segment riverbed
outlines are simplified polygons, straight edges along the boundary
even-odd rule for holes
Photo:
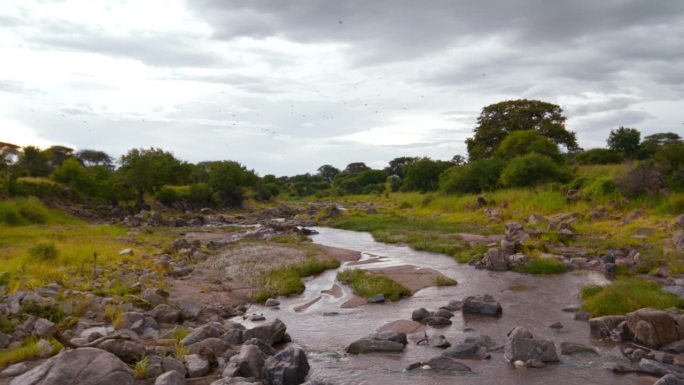
[[[574,314],[562,310],[579,304],[578,292],[582,285],[607,282],[603,276],[595,272],[576,272],[547,276],[480,270],[456,262],[448,256],[412,250],[408,247],[375,242],[370,234],[327,228],[316,228],[318,234],[311,237],[314,243],[362,252],[362,259],[373,259],[374,263],[358,264],[353,268],[377,268],[386,266],[411,265],[422,268],[432,268],[459,282],[456,286],[426,288],[401,301],[365,305],[355,308],[341,308],[353,295],[348,287],[342,286],[342,293],[326,294],[322,292],[333,287],[338,270],[331,270],[307,281],[305,292],[299,296],[282,298],[279,310],[253,305],[249,313],[263,313],[267,319],[279,318],[284,321],[293,340],[307,351],[312,368],[310,378],[335,384],[541,384],[576,385],[597,384],[651,384],[653,380],[632,374],[618,375],[603,368],[604,364],[624,360],[614,344],[590,338],[588,322],[574,320]],[[428,336],[442,334],[453,344],[465,338],[471,328],[493,338],[497,344],[504,345],[507,331],[516,326],[523,326],[538,336],[553,340],[557,346],[563,341],[577,342],[594,347],[601,355],[560,356],[562,362],[537,369],[515,368],[504,360],[502,351],[492,353],[491,359],[482,361],[461,360],[474,371],[467,374],[448,374],[419,369],[408,372],[404,370],[410,363],[426,360],[441,353],[440,349],[416,344],[412,340],[401,354],[371,354],[358,356],[346,355],[343,349],[350,343],[376,331],[379,327],[396,320],[410,320],[412,311],[420,307],[435,310],[453,300],[479,294],[490,294],[503,305],[503,316],[499,318],[466,316],[457,311],[449,328],[427,328]],[[548,326],[557,322],[562,323],[563,329],[553,329]],[[316,302],[302,310],[301,306],[319,298]]]

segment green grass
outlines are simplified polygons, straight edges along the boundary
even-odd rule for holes
[[[37,358],[40,356],[40,351],[38,345],[37,347],[38,340],[34,338],[27,338],[24,342],[22,346],[14,349],[6,350],[0,350],[0,370],[4,369],[7,366],[17,363]],[[59,352],[63,347],[56,339],[50,339],[49,341],[53,347],[52,354]]]
[[[524,264],[515,267],[515,271],[523,273],[536,274],[557,274],[564,273],[566,270],[565,266],[556,259],[554,258],[535,258]]]
[[[410,290],[389,278],[385,276],[358,269],[348,269],[337,274],[337,280],[351,287],[354,293],[362,297],[367,298],[380,294],[382,294],[388,299],[392,301],[396,301],[403,297],[411,294]]]
[[[304,261],[296,264],[273,269],[268,271],[263,274],[259,282],[260,288],[254,293],[254,299],[259,302],[265,301],[269,298],[280,296],[286,296],[292,294],[300,294],[304,291],[305,286],[301,278],[319,274],[326,270],[337,268],[341,265],[337,259],[329,257],[317,257],[311,256]]]
[[[436,276],[435,279],[435,284],[438,286],[452,286],[457,285],[457,281],[453,279],[447,277],[441,276]]]
[[[19,226],[34,224],[74,224],[82,222],[58,210],[47,208],[39,199],[32,197],[27,198],[18,198],[6,200],[0,200],[0,225]]]
[[[679,308],[684,307],[684,299],[670,293],[664,292],[657,283],[637,278],[619,278],[611,284],[605,287],[597,286],[588,286],[583,288],[580,295],[583,301],[582,307],[589,312],[595,317],[609,315],[621,315],[646,307],[650,307],[658,309],[666,309],[674,307]]]

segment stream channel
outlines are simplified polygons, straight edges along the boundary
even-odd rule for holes
[[[362,252],[362,260],[380,255],[383,262],[358,265],[353,267],[373,269],[397,265],[411,265],[434,269],[459,282],[456,286],[426,288],[401,301],[365,305],[355,308],[339,308],[354,294],[343,284],[343,295],[338,298],[320,292],[333,287],[338,269],[329,271],[306,281],[306,291],[301,295],[281,299],[280,310],[254,305],[248,311],[263,314],[269,319],[280,318],[286,325],[294,341],[306,350],[311,366],[310,379],[333,384],[526,384],[584,385],[589,384],[651,384],[653,379],[642,378],[633,374],[619,375],[603,368],[605,364],[623,360],[616,345],[590,338],[588,321],[574,321],[574,314],[561,309],[579,304],[578,292],[582,285],[607,282],[601,274],[585,271],[546,276],[481,270],[457,262],[445,255],[416,251],[406,246],[378,243],[367,233],[325,228],[314,228],[319,233],[311,237],[314,243]],[[466,328],[474,329],[493,338],[497,345],[504,345],[507,331],[516,326],[523,326],[539,337],[553,340],[557,348],[562,341],[577,342],[594,347],[601,355],[559,355],[561,362],[541,368],[516,368],[505,361],[502,350],[492,353],[491,359],[482,361],[460,360],[474,370],[467,374],[455,374],[419,369],[408,371],[403,370],[412,363],[426,360],[441,353],[440,349],[416,344],[409,335],[409,343],[403,353],[384,354],[348,355],[343,352],[348,344],[372,333],[385,324],[400,319],[410,320],[412,311],[420,307],[435,310],[452,300],[480,294],[491,294],[503,307],[503,317],[464,316],[461,312],[455,312],[452,325],[445,328],[427,328],[427,335],[444,335],[453,345],[467,336]],[[318,298],[322,298],[304,310],[297,312],[294,308]],[[565,327],[557,330],[548,327],[555,322],[561,322]],[[340,313],[333,316],[322,314],[331,312]],[[245,322],[249,326],[257,325]]]

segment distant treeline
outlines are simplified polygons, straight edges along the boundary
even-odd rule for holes
[[[155,199],[161,203],[172,206],[178,202],[200,206],[239,206],[247,197],[261,201],[267,201],[279,195],[284,197],[331,196],[354,194],[382,194],[388,192],[407,191],[457,193],[477,193],[505,187],[525,187],[548,183],[572,184],[578,165],[605,164],[630,162],[631,166],[611,183],[626,197],[657,193],[666,188],[677,191],[684,191],[684,143],[679,135],[671,132],[653,134],[642,139],[638,129],[621,127],[610,132],[606,147],[583,151],[577,144],[575,133],[565,130],[565,119],[559,106],[541,101],[523,99],[501,102],[485,107],[479,117],[472,137],[467,139],[468,158],[457,154],[450,161],[435,160],[425,157],[401,157],[393,159],[383,170],[372,169],[362,162],[351,163],[342,170],[328,164],[318,167],[317,173],[277,177],[271,174],[261,177],[236,161],[215,161],[193,164],[179,160],[171,153],[158,148],[132,149],[116,161],[106,153],[96,150],[75,150],[62,146],[53,146],[43,150],[32,146],[22,147],[0,141],[0,196],[34,195],[39,197],[62,196],[99,202],[134,202],[139,207],[145,207],[145,199]]]

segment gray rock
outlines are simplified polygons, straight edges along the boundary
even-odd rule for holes
[[[591,313],[590,313],[586,311],[579,311],[575,313],[574,318],[575,320],[584,321],[588,321],[590,318],[591,320]]]
[[[421,363],[421,366],[426,365],[431,369],[440,371],[465,372],[470,372],[471,368],[466,365],[459,362],[454,359],[447,357],[442,355],[434,357],[425,362]]]
[[[626,320],[626,316],[605,316],[601,317],[596,317],[589,320],[591,336],[595,338],[605,338],[610,337],[612,331],[617,328],[620,323]]]
[[[447,305],[441,307],[449,311],[458,311],[462,310],[463,306],[463,301],[457,300],[450,300]]]
[[[243,343],[244,339],[243,335],[243,331],[239,329],[230,329],[232,330],[227,330],[221,338],[229,344],[232,345],[239,345]]]
[[[643,308],[626,315],[627,327],[633,336],[634,340],[652,347],[658,347],[672,343],[680,340],[678,323],[674,316],[670,313],[665,311],[648,308]]]
[[[380,294],[370,297],[367,299],[368,303],[384,303],[386,300],[384,294]]]
[[[173,371],[178,371],[184,378],[187,372],[184,364],[181,360],[171,357],[163,357],[162,362],[162,369],[164,372]]]
[[[163,295],[164,294],[163,290],[155,288],[146,288],[141,295],[141,298],[149,303],[153,306],[161,305],[161,304],[165,303],[165,299]]]
[[[201,306],[196,302],[190,299],[185,298],[181,300],[178,304],[181,310],[180,313],[183,318],[187,320],[193,320],[197,318],[201,310]]]
[[[28,366],[26,363],[22,362],[10,366],[6,368],[0,372],[0,378],[15,377],[24,373],[28,370]]]
[[[39,353],[39,357],[44,358],[51,356],[54,352],[55,349],[53,345],[48,341],[44,339],[40,339],[36,344],[36,347]]]
[[[263,353],[269,356],[275,355],[277,352],[272,346],[272,345],[265,341],[255,338],[253,338],[249,340],[244,342],[244,345],[254,345],[258,347]]]
[[[49,337],[53,335],[57,330],[56,324],[46,319],[42,318],[38,318],[35,322],[33,326],[33,335],[37,337]]]
[[[145,355],[146,351],[144,346],[138,343],[131,341],[119,339],[110,339],[102,342],[97,345],[98,348],[105,350],[113,354],[125,362],[130,363],[135,363]]]
[[[191,259],[195,261],[204,261],[209,257],[207,254],[203,252],[198,250],[199,251],[195,251],[191,256]]]
[[[676,376],[677,375],[671,374],[667,374],[654,383],[654,385],[684,385],[684,378]]]
[[[481,360],[490,358],[490,354],[487,352],[487,348],[474,341],[470,341],[462,342],[444,351],[441,355],[454,359],[460,359]]]
[[[265,305],[267,307],[275,307],[280,305],[280,303],[278,300],[271,298],[270,298],[266,300]]]
[[[504,356],[509,362],[520,361],[527,362],[531,360],[537,360],[543,362],[558,362],[559,360],[554,343],[550,340],[536,339],[532,333],[521,327],[515,327],[509,334],[508,340],[504,347]]]
[[[119,253],[120,256],[130,256],[134,255],[134,251],[130,248],[128,248],[121,250]]]
[[[388,332],[377,333],[361,339],[354,342],[347,347],[346,352],[350,354],[359,354],[379,352],[399,352],[403,351],[407,343],[407,339],[406,334],[392,331],[386,331]]]
[[[684,367],[668,364],[663,363],[653,360],[645,358],[642,358],[639,363],[639,369],[644,372],[650,374],[657,376],[664,376],[668,374],[672,374],[682,377],[684,374]]]
[[[187,376],[190,378],[194,378],[201,377],[208,373],[210,366],[209,361],[197,354],[190,354],[183,357],[187,371]]]
[[[204,340],[208,338],[220,338],[224,332],[222,324],[213,322],[212,323],[206,324],[194,329],[185,337],[180,341],[184,346],[188,346]]]
[[[412,313],[412,317],[411,317],[413,321],[420,322],[424,319],[431,316],[432,314],[427,309],[423,308],[415,309]]]
[[[549,326],[549,328],[554,329],[562,329],[564,327],[562,323],[560,322],[555,322]]]
[[[223,375],[225,377],[253,377],[258,379],[262,378],[263,370],[266,357],[256,345],[247,345],[243,346],[239,354],[231,359],[231,364],[224,370]]]
[[[578,343],[570,342],[561,342],[560,345],[561,355],[571,355],[580,353],[593,354],[599,354],[594,348]]]
[[[502,313],[502,309],[501,304],[494,299],[491,295],[481,295],[475,296],[467,297],[464,302],[462,310],[464,314],[474,314],[492,316],[500,316]]]
[[[300,348],[296,346],[290,346],[274,356],[269,358],[265,363],[264,372],[264,383],[271,385],[297,385],[303,383],[305,380],[310,368],[305,352]]]
[[[430,326],[437,327],[443,326],[447,326],[452,324],[452,322],[447,318],[436,316],[431,316],[422,320],[422,324],[423,323]]]
[[[0,332],[0,349],[3,349],[7,347],[12,341],[11,337],[8,335],[4,333]]]
[[[185,385],[186,381],[185,376],[179,373],[178,371],[173,370],[165,373],[156,378],[154,385]]]
[[[444,335],[438,335],[431,338],[430,341],[429,345],[432,347],[440,348],[444,349],[450,347],[451,343],[446,339]]]
[[[663,286],[662,289],[663,291],[671,293],[676,295],[680,297],[684,297],[684,286],[674,285],[670,285],[672,286]]]
[[[211,337],[213,338],[208,338],[190,345],[188,347],[188,352],[195,354],[201,351],[210,351],[216,356],[220,356],[230,347],[228,343],[223,340],[219,338]]]
[[[242,377],[237,377],[231,378],[225,377],[221,379],[213,382],[209,385],[260,385],[263,383],[259,382],[252,382],[251,379],[247,379]]]
[[[441,308],[436,311],[435,311],[433,315],[436,317],[439,317],[449,319],[453,317],[454,315],[452,312],[446,309],[442,308]]]
[[[31,370],[13,379],[9,385],[50,385],[54,384],[67,385],[134,385],[135,381],[132,372],[127,365],[112,354],[103,350],[94,348],[81,348],[72,350],[64,350],[56,356]]]
[[[166,304],[159,304],[154,308],[147,313],[158,322],[161,323],[169,323],[171,324],[176,322],[180,316],[180,312],[176,309]]]
[[[286,325],[278,319],[274,319],[276,320],[268,322],[243,332],[244,340],[248,340],[252,338],[257,338],[268,342],[274,344],[284,339],[286,334]]]

